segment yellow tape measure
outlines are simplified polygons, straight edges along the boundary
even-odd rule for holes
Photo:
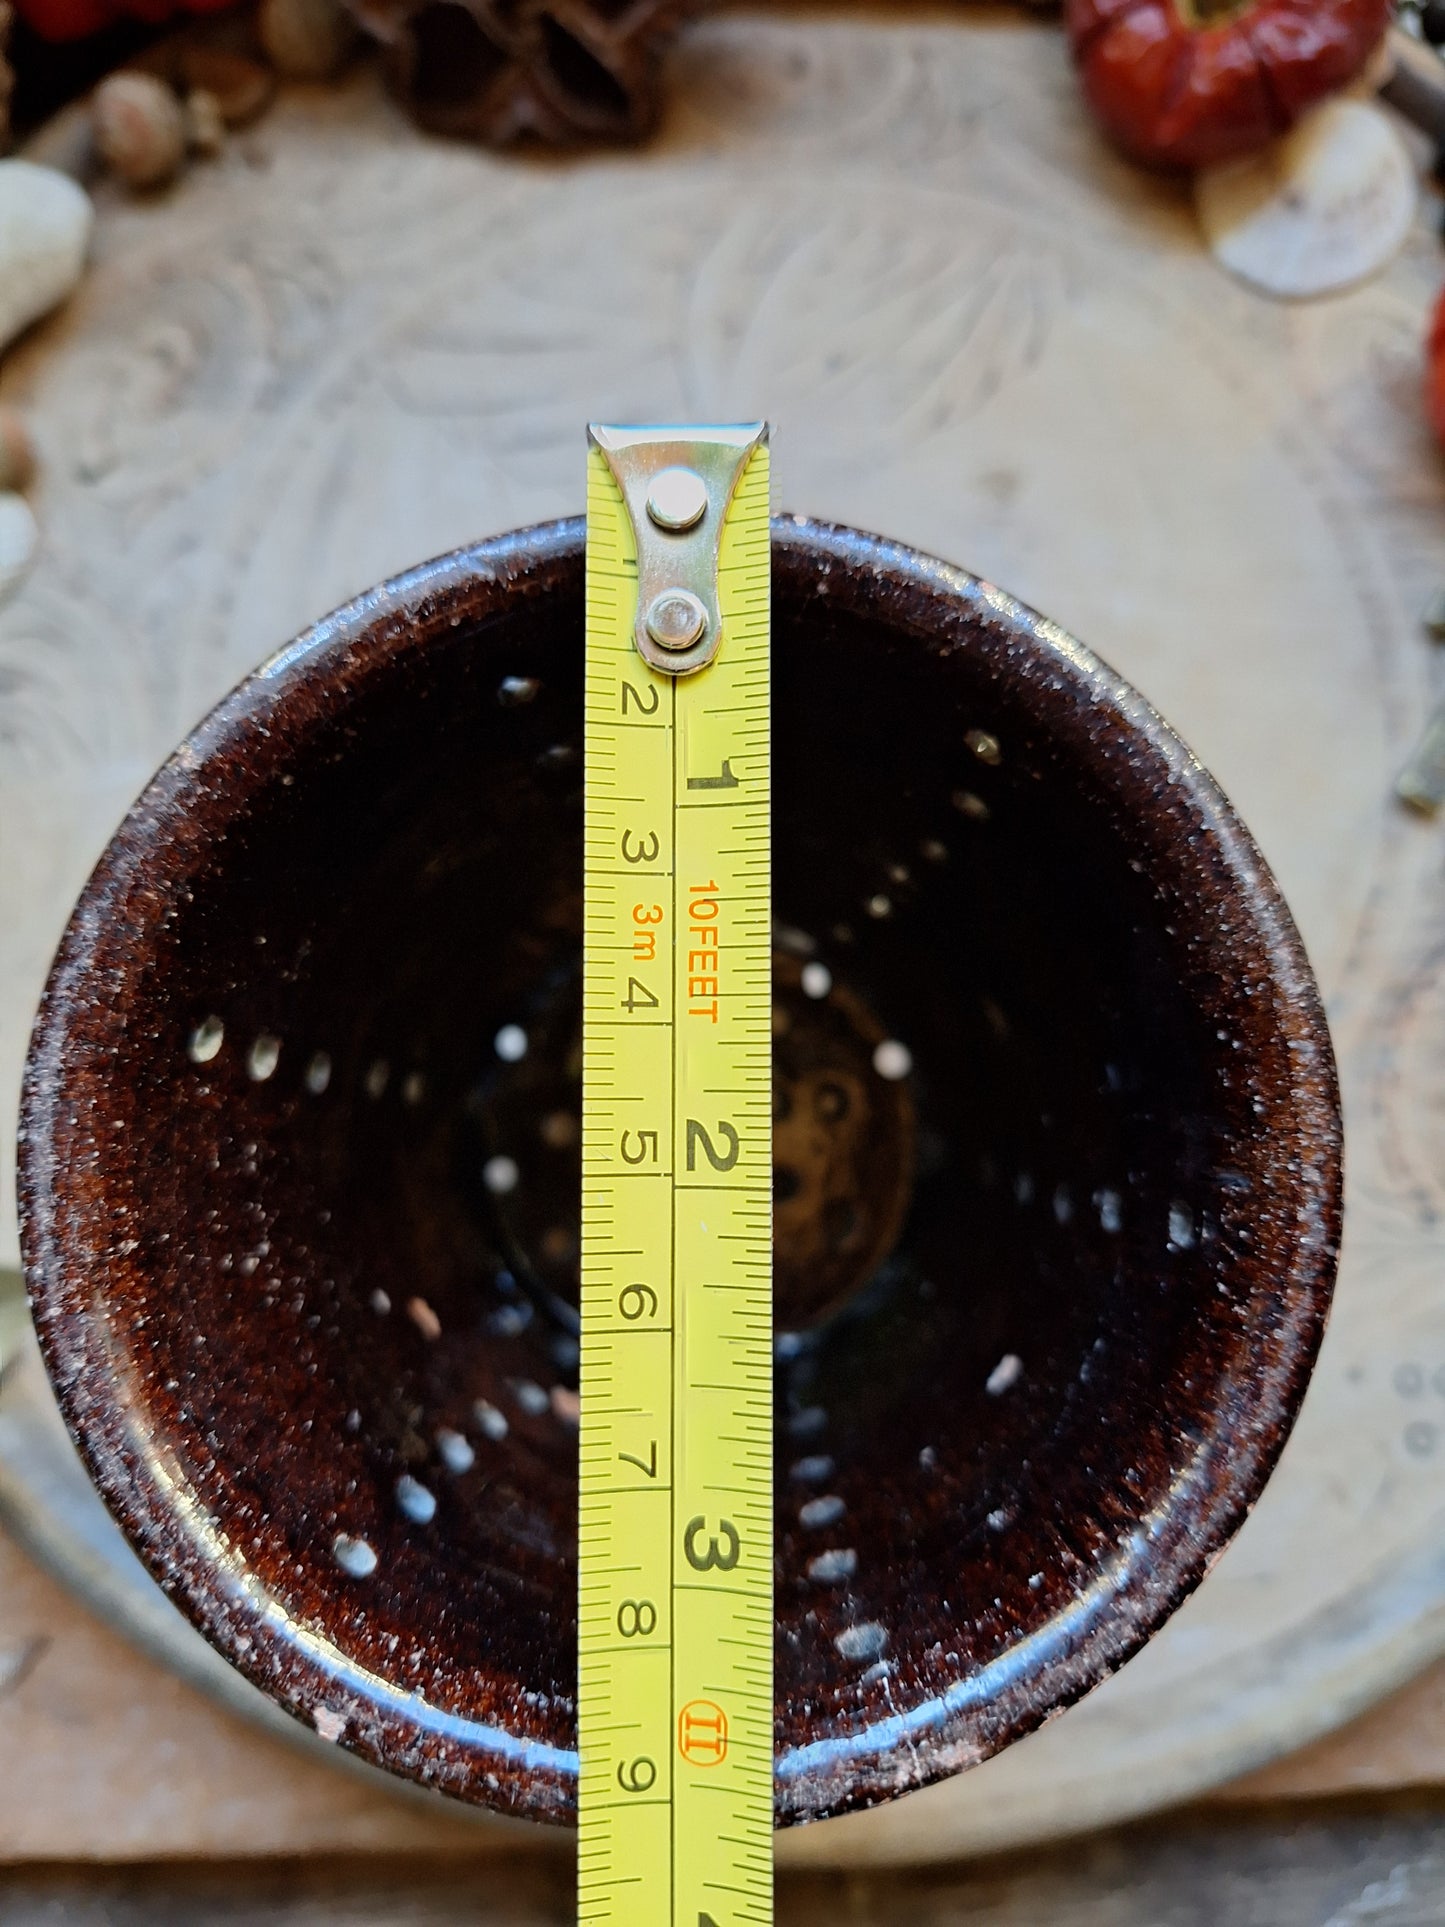
[[[588,480],[579,1682],[580,1772],[579,1921],[633,1927],[738,1927],[772,1920],[772,1534],[769,460],[763,424],[734,429],[592,429]]]

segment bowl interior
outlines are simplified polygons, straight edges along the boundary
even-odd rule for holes
[[[1333,1236],[1332,1085],[1317,1012],[1280,907],[1214,795],[1096,667],[984,592],[945,585],[889,595],[870,559],[796,536],[779,552],[775,660],[777,1364],[777,1739],[783,1812],[815,1816],[889,1791],[906,1741],[915,1781],[980,1755],[1110,1669],[1187,1588],[1268,1469],[1317,1337]],[[156,1568],[226,1649],[298,1706],[315,1702],[317,1654],[353,1697],[352,1743],[472,1797],[530,1812],[566,1804],[574,1728],[582,757],[581,582],[575,530],[503,594],[463,557],[388,602],[349,611],[288,668],[243,690],[133,819],[76,924],[41,1023],[27,1149],[38,1312],[63,1399],[101,1480]],[[497,1732],[536,1748],[530,1770],[489,1753]]]

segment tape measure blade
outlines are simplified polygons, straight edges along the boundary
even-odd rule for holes
[[[656,674],[633,649],[638,557],[622,494],[597,448],[589,460],[587,593],[581,1504],[579,1523],[580,1920],[640,1927],[738,1927],[772,1919],[772,1641],[771,1078],[768,452],[764,444],[750,455],[723,526],[717,581],[724,643],[710,667],[682,680]]]

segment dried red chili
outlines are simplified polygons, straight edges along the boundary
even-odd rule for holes
[[[1253,152],[1293,125],[1308,107],[1347,83],[1361,70],[1384,33],[1392,12],[1390,0],[1067,0],[1066,18],[1073,51],[1087,96],[1112,138],[1135,157],[1157,165],[1191,167],[1209,165]]]

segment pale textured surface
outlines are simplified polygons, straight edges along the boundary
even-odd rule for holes
[[[0,1860],[131,1859],[178,1856],[240,1857],[309,1852],[481,1852],[531,1843],[521,1828],[481,1830],[445,1809],[435,1817],[369,1779],[312,1761],[215,1706],[82,1610],[7,1539],[0,1538],[0,1759],[5,1763],[3,1803],[0,1807]]]
[[[1349,1235],[1338,1310],[1301,1428],[1259,1513],[1202,1592],[1135,1665],[1058,1725],[980,1771],[884,1810],[786,1839],[795,1863],[931,1855],[1104,1819],[1200,1789],[1335,1725],[1445,1645],[1445,1229],[1445,984],[1439,832],[1392,809],[1389,783],[1423,715],[1435,663],[1413,616],[1445,574],[1445,486],[1416,404],[1418,333],[1441,272],[1438,243],[1421,228],[1381,282],[1312,308],[1273,308],[1226,279],[1200,248],[1183,198],[1104,156],[1080,116],[1055,32],[968,13],[888,27],[861,16],[717,20],[686,43],[674,126],[659,150],[586,164],[503,160],[421,142],[378,102],[369,81],[288,101],[238,150],[158,204],[101,203],[97,268],[70,310],[7,368],[5,394],[33,408],[47,468],[38,497],[47,555],[0,619],[0,1075],[13,1086],[45,961],[88,864],[149,769],[235,677],[315,613],[378,575],[471,536],[579,506],[584,418],[772,416],[780,502],[891,532],[985,572],[1082,635],[1150,694],[1234,794],[1295,906],[1331,1006],[1351,1124]],[[45,1515],[0,1449],[0,1494]]]
[[[914,1873],[783,1876],[776,1892],[780,1927],[1073,1927],[1436,1927],[1445,1915],[1445,1849],[1439,1817],[1412,1802],[1394,1802],[1385,1812],[1190,1817],[1000,1861]],[[459,1927],[565,1927],[576,1920],[570,1868],[535,1858],[502,1865],[389,1859],[83,1869],[75,1867],[0,1871],[0,1922],[10,1927]]]

